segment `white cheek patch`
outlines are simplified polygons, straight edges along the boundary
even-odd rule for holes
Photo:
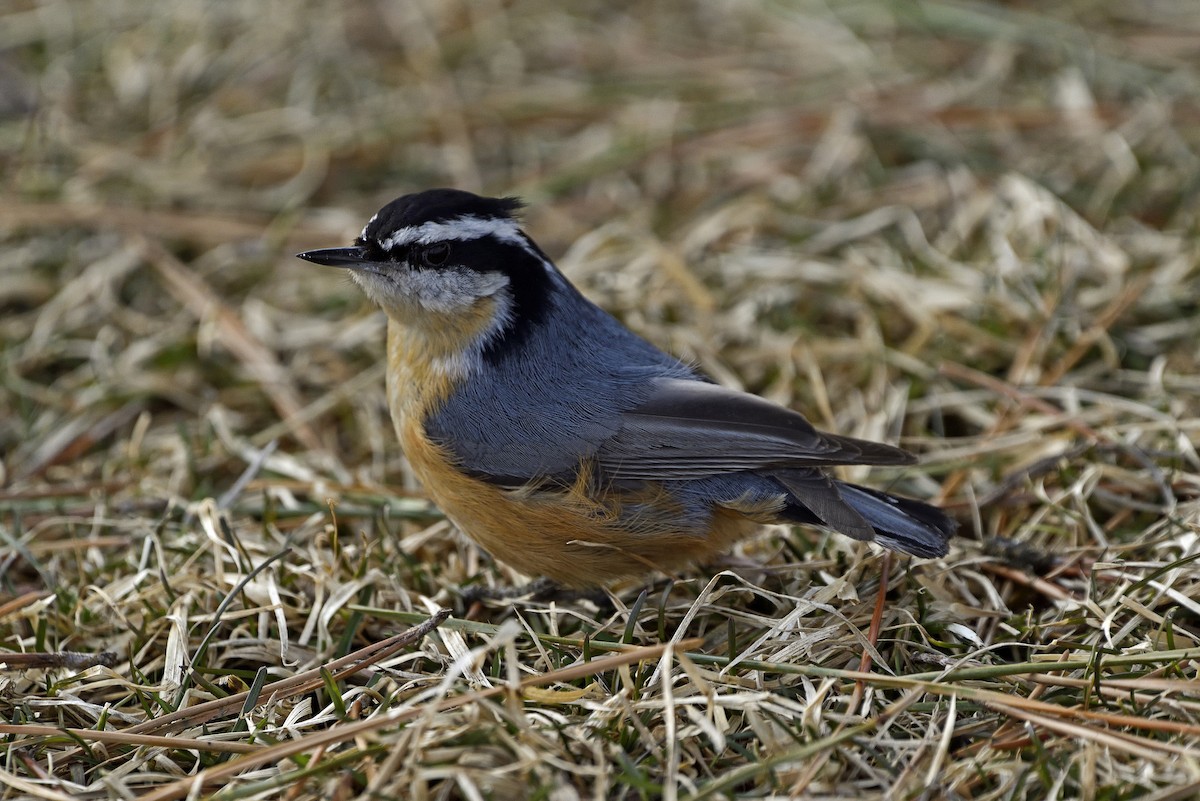
[[[427,222],[420,225],[401,228],[379,242],[379,246],[385,251],[391,251],[398,247],[452,240],[467,241],[481,238],[490,235],[503,242],[525,246],[524,240],[515,221],[505,218],[485,218],[468,215],[445,221]]]
[[[398,265],[397,269],[386,274],[369,271],[355,271],[352,276],[370,298],[384,307],[407,306],[416,305],[420,310],[437,313],[451,313],[468,309],[478,300],[492,296],[510,284],[510,280],[506,275],[496,272],[481,273],[465,268],[452,268],[441,270],[411,270]]]
[[[499,272],[481,273],[465,269],[413,271],[404,276],[413,296],[422,307],[433,312],[452,312],[468,308],[481,299],[491,296],[509,284],[509,278]]]

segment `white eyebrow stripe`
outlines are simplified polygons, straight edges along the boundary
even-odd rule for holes
[[[360,234],[359,238],[365,240],[367,231],[371,225],[375,222],[379,215],[377,211],[370,219],[367,223],[363,228]]]
[[[445,221],[427,222],[420,225],[401,228],[379,242],[379,246],[386,252],[395,248],[416,244],[428,244],[439,241],[454,240],[466,241],[478,239],[490,235],[504,242],[525,247],[525,242],[515,221],[502,218],[484,218],[472,215],[468,215]]]

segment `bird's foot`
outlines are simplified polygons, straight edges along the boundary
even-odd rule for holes
[[[488,587],[477,585],[463,589],[462,596],[467,607],[487,601],[509,601],[526,598],[533,603],[574,603],[580,601],[586,601],[596,606],[601,614],[608,615],[616,610],[607,592],[600,588],[578,589],[566,588],[551,580],[544,578],[539,578],[525,584],[511,587]]]

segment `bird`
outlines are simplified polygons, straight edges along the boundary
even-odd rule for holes
[[[400,196],[373,215],[351,246],[309,250],[296,256],[319,265],[342,268],[387,317],[386,396],[397,437],[415,476],[450,521],[491,556],[551,586],[586,590],[610,586],[615,580],[707,564],[768,523],[807,524],[918,557],[945,556],[957,523],[936,506],[835,479],[828,468],[839,465],[911,465],[916,457],[898,447],[819,431],[798,412],[718,383],[636,334],[581,293],[521,227],[519,198],[487,197],[444,187]]]

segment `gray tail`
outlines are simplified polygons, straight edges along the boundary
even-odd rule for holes
[[[874,540],[889,548],[920,557],[931,558],[943,556],[949,551],[949,539],[956,533],[957,523],[938,508],[922,502],[894,496],[875,490],[851,484],[839,483],[838,487],[845,501],[871,525],[875,533]]]
[[[820,524],[859,540],[874,541],[888,548],[923,558],[941,557],[948,552],[948,541],[956,531],[957,523],[938,508],[918,501],[894,496],[861,486],[835,481],[821,470],[774,470],[770,475],[787,489],[791,497],[784,513],[785,518],[799,522]]]

